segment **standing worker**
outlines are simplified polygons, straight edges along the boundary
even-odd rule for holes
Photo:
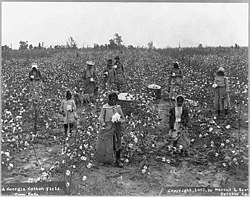
[[[115,83],[117,87],[117,91],[120,91],[122,89],[125,82],[125,78],[123,65],[121,64],[119,56],[116,56],[115,58],[114,67],[116,75],[115,78],[116,76],[115,81]]]
[[[38,68],[38,64],[36,63],[32,63],[32,69],[29,73],[30,87],[31,98],[34,98],[34,96],[36,97],[40,95],[42,90],[42,76],[40,70]]]
[[[106,88],[110,90],[114,89],[115,84],[115,80],[116,76],[115,70],[112,63],[112,59],[108,59],[107,61],[107,65],[105,69],[104,68],[103,77],[104,89],[106,89]]]
[[[111,92],[108,96],[108,103],[107,103],[102,107],[99,119],[103,127],[100,131],[99,133],[97,142],[96,147],[96,153],[97,159],[99,162],[106,163],[112,163],[113,161],[113,155],[115,152],[115,166],[116,166],[122,169],[123,165],[121,161],[122,141],[121,143],[122,137],[122,122],[126,121],[125,120],[125,117],[121,108],[121,106],[117,105],[118,97],[117,93],[115,92]]]
[[[173,100],[174,100],[177,93],[176,92],[176,87],[181,85],[181,80],[183,76],[181,69],[179,67],[179,63],[177,62],[175,62],[172,69],[170,73],[169,82],[169,98]]]
[[[225,75],[225,69],[222,67],[221,66],[218,70],[217,74],[215,77],[214,83],[212,87],[215,89],[214,106],[218,116],[222,115],[223,111],[226,116],[228,113],[228,111],[231,107],[229,93],[229,86],[228,79]]]
[[[181,95],[180,95],[176,97],[176,102],[175,106],[170,109],[169,114],[169,121],[170,135],[173,141],[173,147],[177,148],[181,146],[182,146],[181,151],[183,155],[189,155],[189,148],[190,142],[188,138],[187,125],[188,127],[189,117],[189,113],[187,108],[183,105],[184,103],[184,97]]]
[[[62,100],[59,111],[61,112],[63,116],[64,126],[64,130],[65,136],[67,136],[67,132],[69,129],[69,133],[71,133],[73,129],[74,125],[76,121],[77,116],[76,115],[76,106],[74,100],[72,99],[72,95],[70,91],[68,91],[70,90],[66,91],[65,99]]]
[[[95,63],[91,61],[87,61],[86,64],[87,64],[87,68],[84,70],[83,75],[84,83],[85,87],[84,90],[84,94],[89,94],[92,99],[95,97],[96,97],[96,85],[97,87],[96,81],[97,79],[94,64],[95,66]]]

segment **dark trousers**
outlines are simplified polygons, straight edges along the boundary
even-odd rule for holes
[[[72,131],[73,127],[73,123],[68,123],[70,124],[64,124],[64,131],[66,136],[67,134],[68,126],[70,129],[70,133]]]

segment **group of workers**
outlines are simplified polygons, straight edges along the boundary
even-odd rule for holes
[[[103,78],[102,86],[103,90],[110,90],[108,97],[108,102],[102,107],[99,119],[102,124],[102,128],[100,130],[96,146],[96,156],[99,161],[105,163],[113,163],[113,155],[115,155],[115,165],[118,167],[123,167],[121,160],[121,149],[122,123],[125,119],[121,106],[117,105],[118,97],[118,93],[111,90],[121,91],[125,83],[125,78],[124,69],[120,61],[120,59],[117,55],[113,64],[112,59],[108,59],[106,67],[103,71],[102,80]],[[178,62],[175,62],[170,73],[169,82],[169,100],[175,100],[175,106],[172,107],[169,112],[169,134],[173,142],[173,148],[177,148],[181,144],[182,148],[181,152],[183,156],[189,155],[188,147],[190,143],[188,137],[187,128],[189,120],[189,114],[188,109],[184,106],[185,97],[176,93],[175,88],[180,85],[183,77],[183,75]],[[228,79],[225,75],[225,68],[220,67],[215,77],[213,86],[215,94],[214,105],[216,111],[219,117],[223,114],[227,115],[230,108],[229,89]],[[72,131],[74,122],[77,116],[76,111],[76,104],[70,91],[66,91],[66,96],[61,103],[60,110],[64,118],[64,131],[66,136],[68,130]],[[97,75],[95,69],[95,63],[92,61],[87,61],[87,67],[84,71],[82,76],[85,83],[85,89],[83,93],[97,96]],[[39,89],[42,79],[41,73],[37,68],[37,64],[32,64],[32,69],[29,74],[29,78],[31,83],[31,91]]]

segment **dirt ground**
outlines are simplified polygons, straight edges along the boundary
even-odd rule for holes
[[[94,159],[92,160],[93,166],[89,169],[84,165],[78,168],[72,178],[71,194],[74,195],[156,195],[183,195],[187,196],[202,195],[222,195],[223,193],[219,191],[209,191],[206,189],[193,189],[196,188],[244,188],[248,188],[248,180],[241,180],[236,175],[232,175],[210,163],[206,166],[196,165],[190,162],[190,157],[180,157],[178,166],[160,159],[151,161],[148,170],[149,174],[142,174],[139,167],[141,163],[126,162],[124,168],[119,168],[112,166],[107,166],[97,163]],[[28,182],[40,176],[44,172],[50,169],[58,161],[63,159],[60,154],[62,146],[52,141],[51,145],[46,145],[38,143],[28,149],[26,149],[16,155],[13,159],[14,168],[12,170],[2,169],[2,183],[9,183]],[[66,173],[59,166],[51,175],[47,180],[56,181],[63,181]],[[185,187],[188,190],[174,190],[172,188]],[[59,135],[62,130],[55,130],[55,135]],[[86,176],[86,180],[83,180],[83,176]]]

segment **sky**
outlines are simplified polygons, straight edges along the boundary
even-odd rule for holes
[[[1,44],[10,46],[14,49],[19,48],[19,41],[26,41],[34,46],[38,46],[38,42],[43,42],[46,47],[58,45],[65,45],[71,35],[76,42],[78,47],[88,46],[93,47],[94,43],[101,45],[108,44],[110,39],[114,38],[114,34],[118,33],[122,38],[124,45],[142,46],[146,47],[149,42],[153,41],[154,46],[158,48],[173,47],[178,47],[180,42],[181,47],[195,47],[201,44],[204,46],[231,46],[236,43],[241,46],[248,46],[248,3],[172,3],[168,2],[162,3],[117,2],[2,2],[2,11],[1,19],[2,31]]]

